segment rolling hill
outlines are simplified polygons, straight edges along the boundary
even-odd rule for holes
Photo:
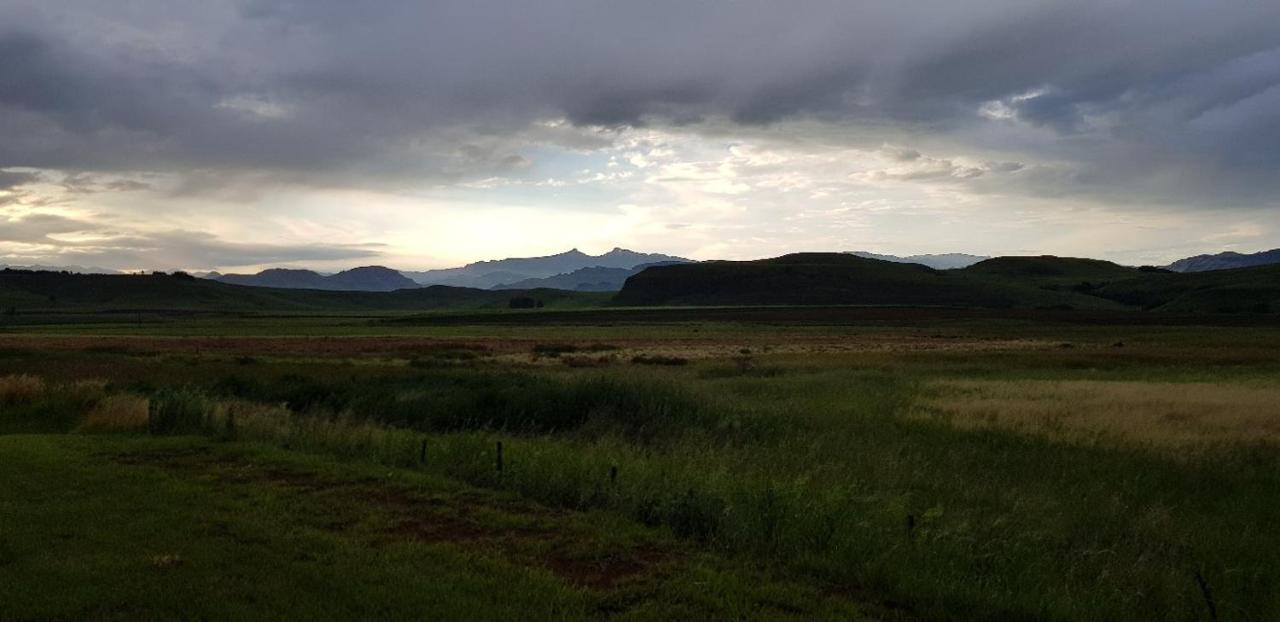
[[[840,253],[801,253],[763,260],[734,262],[711,262],[650,268],[628,279],[617,300],[624,305],[709,305],[802,304],[904,305],[1009,308],[1057,307],[1102,308],[1118,307],[1112,302],[1071,292],[1045,290],[1037,283],[1011,278],[994,278],[980,271],[976,276],[962,271],[940,271],[918,264],[887,262]]]
[[[330,275],[322,275],[311,270],[288,269],[268,269],[252,275],[232,274],[219,275],[213,278],[220,282],[244,286],[345,291],[393,291],[399,289],[419,287],[419,284],[405,277],[397,271],[381,266],[366,266],[347,270]]]
[[[1183,313],[1280,313],[1280,264],[1257,267],[1186,273],[1153,273],[1105,285],[1092,293],[1124,304],[1150,310]]]
[[[991,276],[1039,284],[1072,284],[1084,282],[1106,282],[1133,277],[1139,274],[1139,270],[1103,260],[1049,256],[1003,256],[984,260],[962,270],[964,274],[974,276]]]
[[[118,275],[69,274],[48,272],[0,270],[0,309],[14,309],[15,313],[156,310],[263,312],[340,312],[421,311],[443,309],[499,309],[508,307],[513,297],[528,297],[541,301],[548,307],[601,304],[607,301],[607,296],[547,289],[495,291],[438,286],[377,292],[274,288],[230,284],[178,274]]]
[[[921,265],[886,262],[843,254],[806,253],[756,261],[703,263],[652,268],[630,278],[616,300],[629,305],[883,305],[968,307],[973,308],[1142,309],[1182,313],[1280,313],[1280,266],[1184,274],[1127,267],[1099,260],[1045,256],[992,258],[963,269],[939,271]]]

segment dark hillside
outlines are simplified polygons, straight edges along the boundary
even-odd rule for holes
[[[1007,280],[967,278],[962,271],[939,271],[921,265],[887,262],[838,253],[802,253],[758,261],[712,262],[650,268],[628,279],[616,301],[628,305],[740,305],[763,304],[816,305],[903,305],[1002,308],[1052,306],[1113,307],[1110,303],[1068,292],[1048,292]]]
[[[1184,313],[1280,313],[1280,264],[1256,267],[1189,273],[1150,273],[1138,278],[1119,281],[1100,288],[1093,294],[1125,304],[1154,310]]]
[[[959,271],[971,276],[995,276],[1040,284],[1071,284],[1083,282],[1099,283],[1131,278],[1139,274],[1138,270],[1103,260],[1049,256],[1010,256],[988,259],[980,262]]]
[[[0,308],[21,312],[54,310],[58,311],[160,309],[215,311],[291,311],[295,312],[404,311],[456,308],[506,308],[514,296],[529,297],[550,306],[600,303],[604,299],[601,295],[544,289],[495,291],[439,286],[379,292],[284,289],[235,285],[177,274],[109,275],[0,270]]]

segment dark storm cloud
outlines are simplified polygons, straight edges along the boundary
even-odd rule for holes
[[[933,2],[598,0],[384,2],[373,5],[336,0],[219,2],[37,3],[7,1],[0,13],[0,165],[82,169],[277,171],[358,178],[463,175],[472,166],[457,128],[485,137],[526,133],[532,120],[559,116],[592,125],[686,125],[714,117],[751,127],[799,118],[947,137],[985,149],[1003,149],[1076,165],[1070,185],[1182,197],[1191,189],[1251,201],[1280,189],[1272,172],[1280,162],[1280,3],[1187,1],[1144,3],[1099,0],[1043,3],[1017,1]],[[479,166],[490,173],[495,162],[526,166],[509,148]]]

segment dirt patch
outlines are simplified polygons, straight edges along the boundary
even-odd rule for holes
[[[385,533],[396,540],[432,543],[464,543],[484,539],[491,539],[495,536],[492,531],[462,520],[442,515],[426,515],[403,520]]]
[[[545,567],[554,574],[568,582],[578,586],[599,590],[610,590],[622,583],[635,578],[652,575],[656,567],[671,561],[676,557],[670,552],[651,547],[639,547],[626,551],[624,555],[614,555],[598,558],[579,558],[551,555],[545,561]]]

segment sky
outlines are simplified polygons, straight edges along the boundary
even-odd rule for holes
[[[0,0],[0,263],[97,266],[115,269],[253,270],[276,265],[333,270],[372,263],[406,269],[445,267],[481,259],[625,248],[705,259],[750,259],[800,251],[869,251],[887,253],[1057,254],[1153,265],[1200,253],[1280,248],[1280,1],[1139,1],[565,0],[388,0],[360,3],[343,0]]]

